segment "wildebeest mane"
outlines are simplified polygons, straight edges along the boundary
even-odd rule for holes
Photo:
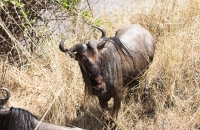
[[[34,118],[36,118],[35,116],[26,110],[19,108],[15,108],[11,107],[9,111],[5,113],[2,113],[0,116],[0,129],[3,130],[34,130]]]
[[[127,46],[126,48],[126,46],[123,42],[119,41],[121,40],[116,37],[111,37],[111,39],[113,42],[112,43],[120,47],[120,48],[125,50],[131,58],[133,58],[132,55],[132,54],[129,50]]]
[[[96,78],[101,72],[99,68],[96,64],[94,64],[87,59],[85,60],[88,60],[84,63],[86,63],[85,67],[86,65],[86,69],[88,73],[88,76],[91,78]]]
[[[80,67],[81,71],[83,75],[84,82],[86,83],[86,87],[85,90],[86,88],[85,92],[91,95],[92,93],[93,95],[92,90],[93,88],[88,87],[91,85],[95,86],[97,83],[98,82],[94,79],[96,78],[101,74],[101,70],[100,69],[96,64],[91,62],[91,61],[86,58],[82,58],[82,61],[80,61],[84,64],[84,68],[81,64]],[[90,79],[90,81],[86,81],[89,79]],[[86,76],[88,77],[85,77]]]

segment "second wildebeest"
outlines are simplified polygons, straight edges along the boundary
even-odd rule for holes
[[[62,126],[57,125],[44,122],[39,121],[38,118],[28,111],[22,108],[6,107],[4,106],[7,102],[10,97],[10,91],[6,88],[0,88],[1,91],[5,91],[6,92],[5,97],[0,96],[0,130],[84,130],[80,128],[74,128]]]
[[[85,89],[91,94],[98,96],[99,102],[102,109],[106,109],[108,106],[108,102],[113,96],[114,100],[114,103],[112,117],[116,119],[121,105],[123,88],[126,86],[133,87],[139,76],[141,76],[148,67],[152,61],[154,56],[155,46],[154,39],[150,32],[145,29],[139,24],[131,24],[133,25],[126,26],[118,30],[113,37],[106,37],[106,32],[103,28],[95,27],[102,32],[102,36],[98,39],[94,40],[89,40],[87,44],[83,43],[76,44],[70,48],[64,48],[64,42],[67,37],[67,35],[63,37],[63,38],[59,45],[60,50],[68,54],[73,58],[78,61],[82,74],[85,84]]]

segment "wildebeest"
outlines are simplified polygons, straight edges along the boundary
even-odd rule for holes
[[[11,107],[4,107],[4,106],[8,100],[10,96],[10,92],[8,89],[4,88],[0,88],[0,90],[2,90],[6,92],[6,96],[4,97],[0,97],[0,130],[83,130],[79,128],[72,128],[61,126],[56,125],[48,123],[42,122],[39,121],[36,116],[35,116],[31,113],[28,111],[24,109]]]
[[[133,87],[135,83],[137,83],[138,79],[144,72],[148,67],[152,61],[154,56],[155,46],[155,42],[153,37],[150,32],[145,29],[139,24],[131,24],[133,25],[126,26],[118,30],[113,37],[106,37],[106,31],[101,27],[94,27],[101,31],[102,35],[99,39],[93,40],[89,40],[87,44],[81,43],[76,44],[70,48],[64,48],[64,42],[67,37],[67,35],[63,37],[59,45],[59,49],[77,60],[80,67],[85,84],[85,89],[91,94],[98,96],[99,102],[102,109],[106,109],[108,106],[108,102],[113,96],[114,100],[114,103],[112,116],[115,120],[117,118],[121,103],[122,97],[122,93],[125,87]]]

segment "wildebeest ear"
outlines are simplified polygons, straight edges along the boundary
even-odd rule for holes
[[[71,58],[75,58],[77,56],[72,52],[68,51],[67,53]]]
[[[102,42],[97,45],[97,48],[98,50],[102,49],[105,45],[107,41],[108,40],[103,40]]]

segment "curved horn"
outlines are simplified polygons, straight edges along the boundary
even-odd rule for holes
[[[63,52],[67,52],[69,50],[64,48],[64,43],[67,37],[67,35],[65,35],[62,39],[59,45],[59,49]]]
[[[80,54],[85,52],[87,50],[87,46],[83,43],[79,43],[73,46],[69,49],[65,49],[64,46],[64,41],[66,40],[67,36],[66,34],[62,39],[59,45],[59,49],[63,52],[68,52],[71,57],[74,58],[74,54],[71,52],[76,52]]]
[[[0,90],[2,90],[6,92],[6,97],[0,97],[0,105],[2,106],[6,104],[8,99],[10,98],[10,91],[6,88],[0,88]]]
[[[94,27],[101,31],[102,32],[102,36],[99,38],[105,38],[106,36],[106,32],[103,28],[95,26],[92,27]]]
[[[0,90],[4,90],[6,93],[6,97],[5,98],[1,97],[0,96],[0,100],[8,100],[10,97],[10,91],[6,88],[0,88]]]

